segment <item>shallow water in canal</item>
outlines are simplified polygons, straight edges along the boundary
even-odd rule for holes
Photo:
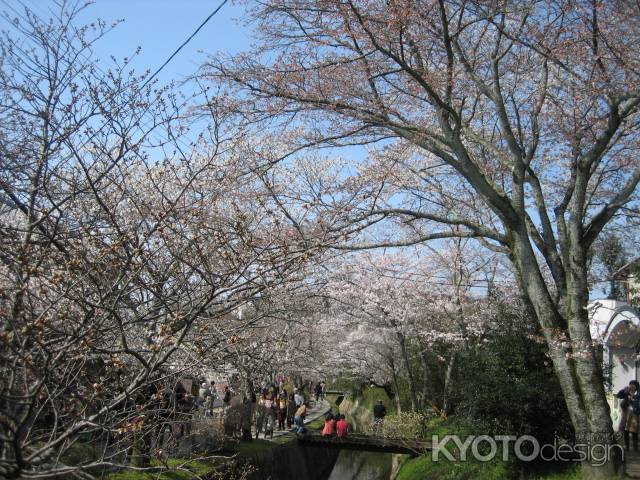
[[[254,464],[255,471],[248,476],[252,480],[281,479],[310,480],[393,480],[406,455],[343,449],[341,450],[310,445],[301,445],[297,442],[291,442],[272,449],[264,451]]]
[[[387,453],[370,452],[349,450],[341,450],[331,473],[327,480],[391,480],[395,472],[394,465],[398,465],[402,455]]]

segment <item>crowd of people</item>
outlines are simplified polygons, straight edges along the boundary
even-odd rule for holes
[[[325,399],[326,391],[324,382],[305,382],[296,388],[291,385],[269,383],[257,389],[249,396],[245,393],[241,395],[234,391],[231,385],[216,385],[215,381],[194,381],[190,379],[170,384],[160,385],[155,391],[149,393],[149,397],[156,399],[155,414],[166,419],[158,425],[156,448],[174,448],[182,438],[191,434],[194,423],[203,421],[218,422],[226,435],[235,437],[239,435],[244,439],[259,438],[262,433],[263,438],[273,438],[275,431],[289,431],[299,434],[307,434],[305,420],[310,411],[313,399],[317,403]],[[328,413],[321,431],[322,436],[345,438],[349,434],[350,426],[345,416],[338,413]],[[380,425],[387,412],[381,400],[373,408],[374,425]],[[637,385],[632,382],[628,392],[637,392]],[[637,447],[637,417],[634,442]]]
[[[302,433],[306,431],[304,421],[309,409],[310,403],[304,394],[304,387],[295,389],[292,393],[283,388],[272,384],[261,389],[260,395],[256,402],[255,424],[256,438],[263,432],[264,438],[273,437],[274,429],[282,430],[291,429],[297,433]],[[313,390],[315,394],[316,402],[324,398],[323,386],[319,389],[317,385]],[[311,392],[312,386],[308,385]]]
[[[225,433],[235,435],[236,428],[244,437],[254,432],[255,437],[273,438],[274,432],[287,430],[300,434],[306,433],[305,420],[309,411],[311,398],[315,399],[316,403],[326,399],[326,388],[324,382],[307,382],[289,392],[283,382],[268,383],[255,390],[250,399],[245,396],[240,400],[227,383],[220,393],[214,380],[202,382],[197,390],[187,391],[179,381],[176,385],[172,396],[179,410],[192,420],[196,416],[207,418],[216,416],[225,426]],[[322,429],[322,435],[343,438],[349,434],[349,424],[344,415],[328,413]],[[640,413],[640,397],[638,393],[637,382],[633,381],[617,395],[630,405],[637,405]],[[629,432],[633,437],[634,445],[637,449],[638,437],[638,414],[634,413],[624,418],[627,444]],[[373,408],[373,433],[379,433],[382,426],[382,422],[387,412],[382,400],[378,400]],[[183,422],[178,436],[188,433],[190,421]],[[246,411],[251,412],[249,420]],[[241,432],[240,423],[244,425]],[[243,405],[250,407],[248,411]]]
[[[273,438],[274,431],[281,431],[290,430],[297,433],[306,433],[304,422],[309,410],[311,399],[315,397],[316,403],[325,399],[325,382],[306,382],[297,388],[285,387],[284,381],[270,382],[255,390],[250,397],[243,395],[236,395],[226,386],[221,408],[215,392],[214,381],[211,386],[204,382],[200,390],[199,403],[203,417],[217,416],[224,423],[227,434],[233,434],[234,424],[244,423],[242,439],[250,435],[246,419],[247,411],[251,412],[251,425],[256,439],[262,434],[264,438]],[[229,409],[231,402],[233,407]],[[213,407],[218,404],[218,408]]]

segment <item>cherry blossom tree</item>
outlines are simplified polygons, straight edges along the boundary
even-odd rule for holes
[[[376,244],[401,246],[450,237],[472,237],[493,250],[503,252],[510,260],[521,289],[543,330],[576,432],[582,436],[613,433],[600,368],[589,334],[587,252],[604,228],[626,209],[637,209],[638,162],[638,10],[632,3],[564,0],[509,4],[466,1],[407,2],[286,0],[262,2],[249,8],[259,36],[255,51],[228,59],[219,58],[210,61],[203,75],[225,80],[237,95],[234,106],[251,122],[298,133],[294,148],[372,144],[376,152],[352,172],[354,192],[349,213],[341,209],[346,226],[389,223],[394,233]],[[612,474],[616,462],[597,468],[584,468],[595,476]]]
[[[175,413],[175,403],[167,402],[179,376],[199,366],[197,346],[207,332],[222,332],[214,340],[225,347],[233,342],[229,316],[237,309],[286,281],[308,261],[313,252],[287,228],[279,211],[256,199],[255,178],[242,169],[246,138],[216,110],[201,135],[190,135],[183,116],[186,99],[131,72],[127,59],[102,70],[91,49],[111,28],[101,22],[82,28],[73,23],[81,10],[75,2],[61,2],[59,15],[44,22],[27,9],[21,18],[11,19],[12,33],[4,33],[0,43],[0,227],[3,239],[0,260],[0,477],[13,478],[91,477],[91,473],[127,463],[133,450],[137,468],[148,468],[153,434],[157,451],[162,449],[161,429]],[[73,459],[74,451],[89,438],[93,454]]]
[[[323,290],[331,302],[324,315],[322,324],[328,333],[324,357],[319,360],[335,371],[349,369],[361,377],[381,385],[391,385],[398,404],[401,393],[400,384],[406,381],[408,393],[408,403],[413,411],[435,406],[440,410],[446,402],[446,378],[451,376],[452,364],[446,361],[445,356],[453,358],[455,352],[478,340],[491,316],[485,309],[483,313],[479,307],[486,304],[481,293],[474,294],[468,289],[461,290],[459,285],[447,281],[446,269],[442,267],[442,257],[422,255],[417,259],[398,254],[381,255],[363,253],[341,259],[342,266],[334,270]],[[429,385],[440,382],[431,380],[431,376],[444,380],[439,392],[429,391]],[[337,337],[330,333],[337,328],[342,333]]]

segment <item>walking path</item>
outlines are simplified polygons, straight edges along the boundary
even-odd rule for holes
[[[304,422],[306,425],[327,414],[331,409],[331,404],[325,399],[318,402],[312,401]],[[287,435],[293,435],[293,431],[291,429],[279,430],[275,429],[273,435],[273,439]],[[223,414],[222,403],[221,401],[219,405],[215,404],[213,410],[215,418],[219,418]],[[252,435],[255,439],[256,429],[255,422],[252,422]],[[259,438],[265,438],[262,433]],[[272,439],[269,436],[267,440]]]
[[[331,410],[331,405],[326,399],[318,402],[312,402],[313,406],[309,409],[306,417],[304,421],[305,425],[310,423],[323,416]],[[281,437],[287,435],[294,435],[293,431],[289,429],[283,430],[275,430],[273,434],[273,438]],[[268,441],[271,438],[267,438]],[[254,433],[255,436],[255,430]]]
[[[640,453],[629,450],[625,451],[625,472],[628,478],[636,478],[640,479]]]
[[[314,405],[310,409],[306,419],[304,423],[307,424],[327,414],[331,409],[331,405],[325,398],[319,402],[312,402]]]

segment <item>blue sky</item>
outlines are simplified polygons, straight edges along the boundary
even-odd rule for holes
[[[136,70],[143,71],[147,69],[153,71],[163,63],[173,52],[221,2],[221,0],[96,0],[83,13],[80,23],[89,23],[99,17],[109,23],[122,18],[122,23],[96,46],[96,53],[99,58],[108,59],[111,54],[119,59],[131,56],[139,45],[141,52],[134,64]],[[203,28],[198,34],[171,62],[158,77],[163,82],[181,79],[195,71],[205,58],[205,54],[200,51],[210,54],[218,52],[235,53],[248,48],[250,43],[250,29],[242,25],[242,8],[229,1],[222,8]],[[0,0],[0,9],[7,11],[12,7],[22,11],[21,3],[29,7],[40,17],[48,16],[48,10],[56,7],[53,0]]]

